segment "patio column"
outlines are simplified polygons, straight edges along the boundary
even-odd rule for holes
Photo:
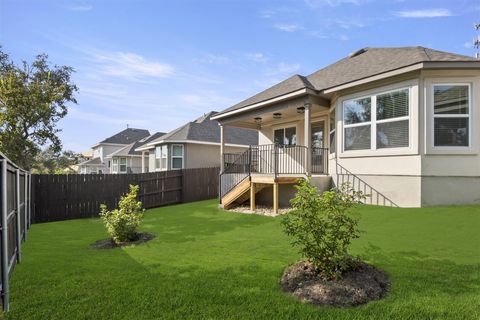
[[[141,159],[142,163],[141,168],[142,171],[140,172],[145,173],[145,151],[142,151],[142,155]]]
[[[304,141],[306,149],[305,170],[306,173],[309,177],[311,174],[311,160],[312,156],[311,143],[311,104],[309,103],[305,103],[304,105],[305,109],[304,114]]]
[[[222,125],[220,125],[220,172],[223,172],[224,170],[224,150],[225,146],[224,135],[224,126]]]

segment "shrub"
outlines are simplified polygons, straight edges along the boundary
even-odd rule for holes
[[[342,273],[351,267],[354,260],[348,253],[348,248],[352,240],[359,237],[358,220],[348,214],[349,209],[355,207],[364,196],[362,192],[355,192],[349,184],[343,184],[340,188],[327,191],[320,195],[317,188],[311,185],[308,180],[303,180],[296,186],[297,194],[291,201],[293,210],[285,216],[282,221],[286,234],[293,237],[292,244],[298,248],[303,257],[310,261],[319,275],[326,279],[336,279],[341,277]]]
[[[130,191],[126,194],[122,196],[119,202],[119,208],[111,211],[108,210],[106,205],[102,203],[100,215],[106,227],[108,232],[116,243],[135,240],[137,236],[137,229],[140,224],[143,217],[144,211],[142,207],[142,202],[137,201],[137,197],[139,186],[137,185],[130,185]]]

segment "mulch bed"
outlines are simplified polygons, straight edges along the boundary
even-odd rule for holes
[[[344,307],[350,307],[364,304],[372,300],[378,300],[384,298],[388,291],[390,284],[389,279],[385,272],[363,262],[358,262],[352,270],[344,272],[342,278],[338,280],[324,280],[316,274],[311,263],[302,261],[286,268],[280,281],[281,288],[304,302],[325,306]]]
[[[155,235],[148,233],[137,233],[137,237],[136,239],[132,241],[128,241],[120,243],[116,243],[110,238],[96,241],[96,242],[90,245],[92,248],[99,249],[111,249],[116,248],[133,245],[137,245],[142,243],[147,242],[155,238]]]

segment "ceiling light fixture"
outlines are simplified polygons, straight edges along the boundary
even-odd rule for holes
[[[282,118],[282,114],[277,112],[278,113],[273,113],[273,118],[276,119],[281,119]]]

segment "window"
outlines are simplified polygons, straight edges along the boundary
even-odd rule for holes
[[[112,172],[116,173],[117,171],[118,173],[118,159],[116,158],[115,157],[112,161],[113,165],[112,163]]]
[[[331,112],[330,113],[330,123],[329,140],[330,146],[329,151],[331,154],[336,152],[335,147],[336,149],[336,141],[335,143],[336,136],[335,134],[336,130],[335,113],[335,109]]]
[[[127,171],[127,159],[123,157],[119,159],[119,172],[124,173],[128,172]]]
[[[111,166],[111,162],[112,161],[108,160],[108,168],[112,167]]]
[[[376,96],[376,149],[388,148],[409,147],[409,89],[404,89],[382,94]]]
[[[468,147],[470,144],[469,130],[470,132],[470,85],[466,84],[443,84],[433,86],[433,111],[434,123],[433,125],[434,147]]]
[[[363,150],[371,148],[371,97],[346,101],[343,104],[345,146],[345,150]]]
[[[157,146],[155,149],[155,169],[162,170],[167,170],[168,152],[168,147],[167,145],[163,145],[161,146]]]
[[[172,169],[182,169],[183,167],[184,149],[183,145],[174,145],[176,144],[172,145]]]
[[[409,111],[410,89],[399,89],[381,93],[360,99],[348,100],[343,103],[344,127],[344,147],[345,151],[354,150],[373,150],[391,148],[409,147],[409,132],[410,120]]]
[[[294,127],[289,127],[291,128],[286,128],[276,129],[274,132],[274,143],[279,146],[291,146],[296,145],[296,128]]]

